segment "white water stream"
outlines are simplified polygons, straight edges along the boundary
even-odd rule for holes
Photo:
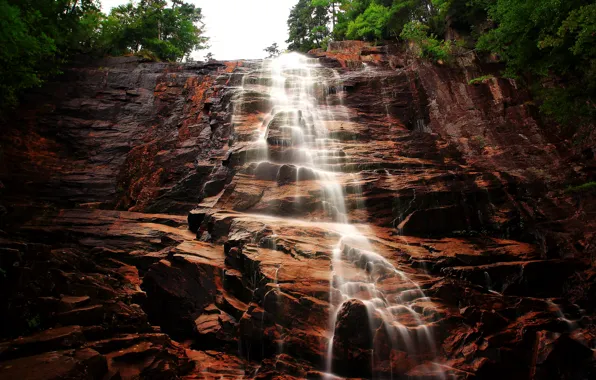
[[[333,345],[337,315],[346,301],[354,299],[362,302],[367,309],[369,321],[357,321],[365,328],[370,328],[373,338],[380,324],[389,338],[392,349],[402,351],[414,356],[423,347],[428,351],[434,351],[434,341],[431,330],[423,321],[423,315],[414,309],[413,304],[429,302],[418,285],[381,255],[376,253],[368,239],[359,230],[359,226],[350,224],[348,207],[342,182],[347,177],[342,171],[342,163],[348,158],[342,149],[342,141],[330,138],[329,123],[349,122],[349,110],[341,104],[341,96],[336,95],[343,91],[339,74],[334,70],[321,66],[318,61],[292,52],[271,60],[265,60],[258,72],[249,73],[251,80],[243,80],[244,91],[267,91],[272,105],[272,110],[260,127],[256,153],[253,158],[258,167],[285,164],[295,165],[296,181],[293,186],[300,186],[304,178],[317,181],[321,187],[321,206],[330,220],[338,224],[341,237],[332,250],[330,274],[330,291],[329,342],[323,370],[331,376],[334,371],[334,349]],[[270,162],[273,150],[286,152],[284,162]],[[358,183],[358,175],[350,176],[352,183]],[[350,274],[345,273],[345,268],[350,268]],[[358,272],[358,277],[353,275],[354,270]],[[382,359],[391,361],[391,357]]]

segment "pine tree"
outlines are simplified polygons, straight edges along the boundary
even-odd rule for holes
[[[268,57],[266,58],[274,58],[280,55],[282,53],[281,52],[277,43],[275,41],[273,44],[263,50],[267,53],[268,53]]]
[[[313,5],[312,0],[299,0],[297,4],[292,8],[288,19],[289,39],[285,42],[289,43],[288,50],[306,52],[312,49],[319,47],[330,34],[328,25],[330,21],[327,5]]]

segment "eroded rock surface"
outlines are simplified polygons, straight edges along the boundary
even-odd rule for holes
[[[596,377],[594,311],[594,194],[564,192],[573,176],[589,181],[591,160],[578,161],[556,131],[536,118],[528,94],[511,80],[496,79],[472,86],[467,82],[491,69],[471,60],[449,68],[422,62],[395,47],[371,47],[358,43],[341,43],[326,52],[316,51],[327,86],[316,86],[313,95],[320,100],[331,147],[313,158],[320,171],[331,172],[345,203],[345,215],[366,241],[347,238],[351,230],[337,221],[342,210],[329,207],[319,172],[298,163],[305,158],[300,146],[317,136],[295,133],[306,114],[274,112],[270,89],[273,81],[257,61],[184,65],[144,63],[130,57],[69,69],[60,82],[40,90],[3,132],[0,173],[3,213],[0,241],[0,310],[4,318],[0,347],[0,378],[54,379],[215,378],[326,378],[337,377],[386,378],[576,379]],[[385,316],[367,310],[373,272],[375,291],[399,301],[401,307],[390,308],[402,334],[395,335]],[[338,271],[354,298],[344,302]]]

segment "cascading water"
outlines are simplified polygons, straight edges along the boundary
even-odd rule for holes
[[[350,343],[336,338],[338,315],[342,310],[355,303],[365,308],[368,321],[355,321],[364,329],[370,329],[363,350],[368,350],[371,362],[371,374],[374,378],[375,361],[388,362],[389,372],[393,368],[392,359],[396,350],[414,357],[425,351],[427,360],[432,359],[434,344],[431,328],[424,322],[423,310],[415,310],[412,304],[430,302],[417,284],[380,254],[376,253],[374,247],[361,231],[367,226],[350,224],[350,210],[363,206],[357,202],[349,208],[344,187],[350,182],[354,184],[352,192],[362,192],[357,175],[346,172],[344,164],[350,160],[342,148],[345,143],[334,136],[327,127],[330,123],[349,122],[349,112],[341,103],[342,86],[337,71],[321,66],[317,60],[293,53],[271,60],[265,60],[260,68],[246,75],[242,81],[243,91],[267,92],[272,109],[260,126],[251,157],[256,177],[275,168],[277,177],[291,175],[297,189],[302,181],[316,181],[320,186],[320,203],[323,214],[314,214],[309,222],[329,222],[329,229],[339,234],[340,239],[332,249],[330,277],[330,310],[327,354],[323,363],[325,372],[332,376],[335,361],[350,360],[341,354]],[[329,102],[332,94],[336,100],[333,108]],[[279,344],[279,353],[283,353],[283,344]]]

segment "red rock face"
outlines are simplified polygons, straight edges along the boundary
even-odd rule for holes
[[[51,84],[38,94],[31,95],[26,104],[14,117],[15,128],[9,128],[3,138],[2,181],[12,194],[25,195],[36,202],[50,202],[69,207],[107,208],[134,211],[161,211],[184,213],[194,206],[207,176],[215,167],[219,150],[225,147],[230,136],[229,124],[224,123],[226,105],[220,102],[227,79],[217,80],[218,72],[228,70],[225,64],[187,65],[143,64],[133,57],[108,59],[94,66],[73,68],[66,72],[61,82]]]
[[[320,59],[316,70],[323,78],[311,88],[317,109],[324,115],[329,152],[313,166],[301,164],[308,135],[297,133],[291,122],[308,123],[307,112],[278,110],[269,90],[276,83],[260,61],[180,65],[138,62],[135,58],[119,58],[67,70],[62,80],[38,91],[6,126],[2,137],[0,271],[0,311],[5,321],[1,328],[0,378],[125,378],[256,378],[397,378],[564,379],[593,378],[596,374],[594,312],[594,194],[564,192],[571,177],[589,181],[591,158],[580,159],[556,131],[537,120],[529,94],[512,81],[497,78],[474,86],[467,82],[491,69],[471,60],[440,66],[418,61],[396,47],[370,47],[362,43],[343,42],[332,45],[329,52],[310,52]],[[321,172],[333,172],[333,188],[321,186]],[[344,205],[340,209],[330,189],[339,189]]]

